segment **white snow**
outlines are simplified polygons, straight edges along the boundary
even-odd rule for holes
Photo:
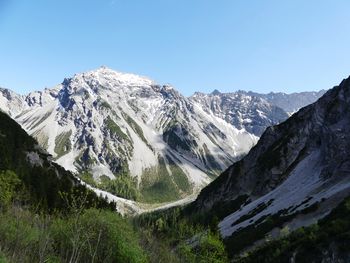
[[[114,176],[105,158],[103,157],[106,141],[111,149],[117,156],[127,158],[128,166],[131,175],[140,178],[146,168],[158,166],[158,156],[171,156],[173,160],[184,172],[193,186],[193,190],[195,194],[212,180],[208,177],[208,155],[212,156],[220,167],[211,172],[218,174],[243,154],[247,153],[252,146],[257,142],[258,138],[243,129],[239,130],[224,120],[210,112],[205,111],[201,106],[193,101],[182,96],[172,86],[155,87],[156,83],[150,79],[141,76],[113,71],[105,67],[99,69],[75,75],[68,84],[57,85],[51,89],[31,93],[27,96],[22,98],[24,106],[20,107],[18,111],[10,109],[8,101],[5,97],[0,96],[0,109],[21,113],[15,120],[30,134],[44,139],[48,138],[47,145],[47,150],[55,159],[56,138],[63,133],[71,132],[70,140],[72,149],[55,161],[71,172],[78,172],[80,168],[75,159],[82,154],[84,150],[89,149],[89,155],[93,160],[93,164],[89,167],[95,178],[104,175],[113,178]],[[164,126],[175,121],[184,127],[189,134],[185,135],[180,128],[178,135],[183,139],[195,140],[197,145],[191,147],[190,152],[179,149],[171,149],[163,139]],[[107,138],[104,129],[105,119],[110,117],[130,139],[132,147],[128,147],[125,143]],[[144,142],[123,117],[123,113],[129,115],[141,128],[147,143]],[[95,103],[101,99],[109,104],[112,109],[97,109]],[[208,126],[212,126],[216,129],[212,131],[206,130]],[[117,199],[119,203],[124,203],[123,199]],[[60,102],[61,98],[69,107]],[[166,165],[170,175],[172,170]]]
[[[241,228],[245,228],[249,225],[253,224],[264,215],[274,214],[283,209],[299,205],[308,198],[313,197],[303,205],[299,206],[295,211],[301,210],[319,201],[323,198],[327,198],[350,187],[350,180],[345,180],[330,187],[323,187],[324,191],[318,191],[324,182],[319,176],[322,168],[322,163],[319,157],[320,155],[319,151],[315,150],[309,154],[306,158],[302,160],[283,183],[267,194],[253,201],[239,210],[231,214],[222,220],[219,224],[220,231],[223,237],[231,236],[234,232]],[[234,224],[238,219],[254,210],[259,204],[266,204],[271,200],[273,200],[271,204],[265,209],[254,216],[238,224]]]

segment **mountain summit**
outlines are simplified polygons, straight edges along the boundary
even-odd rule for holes
[[[220,93],[208,95],[199,93],[187,99],[170,85],[160,85],[148,78],[132,74],[117,72],[106,67],[102,67],[95,70],[78,74],[66,79],[60,84],[50,89],[33,92],[25,96],[20,96],[9,90],[0,89],[0,108],[11,116],[51,154],[56,162],[71,171],[82,174],[91,183],[101,184],[108,182],[108,189],[119,194],[120,189],[127,185],[127,191],[121,196],[130,198],[130,191],[139,193],[139,200],[146,202],[162,202],[176,200],[196,193],[231,164],[246,154],[256,143],[265,128],[285,120],[289,116],[283,110],[261,98],[244,94],[229,95]],[[120,178],[122,186],[111,183],[115,178]],[[136,194],[132,194],[132,198],[136,200]]]

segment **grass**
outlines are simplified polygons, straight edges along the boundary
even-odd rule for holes
[[[3,254],[0,252],[0,263],[7,263],[8,262]]]
[[[152,149],[151,147],[148,143],[144,135],[142,128],[128,115],[122,111],[121,110],[122,115],[125,120],[133,130],[141,139],[148,147]]]
[[[187,176],[179,166],[177,166],[175,162],[168,156],[167,157],[167,158],[174,181],[178,188],[183,192],[189,194],[192,192],[192,188]]]
[[[83,172],[78,175],[84,182],[94,187],[98,187],[98,183],[94,180],[93,175],[87,172]]]
[[[127,134],[125,134],[117,124],[108,116],[106,120],[105,119],[105,124],[107,128],[110,132],[112,136],[116,136],[121,140],[127,141],[127,142],[131,143],[130,139]]]
[[[110,110],[112,110],[112,108],[110,104],[106,101],[100,98],[98,100],[100,106],[103,108]]]
[[[106,159],[107,163],[111,166],[113,173],[122,174],[128,174],[129,172],[128,162],[127,159],[130,159],[132,154],[132,149],[128,149],[128,151],[124,151],[121,146],[118,146],[118,149],[119,157],[111,147],[107,140],[105,140],[104,144],[106,145],[107,151]],[[118,160],[119,165],[115,168],[115,160]]]
[[[144,171],[144,173],[142,176],[142,180],[140,186],[141,197],[142,201],[149,203],[159,203],[173,201],[179,199],[180,195],[176,185],[169,174],[166,168],[165,162],[163,158],[159,157],[159,166],[150,168]]]
[[[183,134],[186,134],[187,132],[185,128],[175,122],[170,122],[172,123],[168,124],[163,135],[163,139],[171,148],[176,149],[181,148],[182,150],[190,152],[191,150],[190,145],[196,144],[196,142],[195,141],[191,142],[185,139],[186,138],[182,139],[176,134],[177,129],[182,129]]]
[[[111,193],[124,198],[137,201],[139,198],[140,193],[139,192],[137,188],[137,182],[136,178],[130,176],[130,175],[126,174],[117,175],[115,179],[110,179],[109,177],[105,176],[101,176],[100,181],[98,184],[98,187]]]
[[[106,176],[102,176],[99,181],[94,180],[93,176],[89,173],[84,172],[80,174],[80,178],[87,183],[93,186],[109,192],[117,196],[147,203],[162,203],[177,200],[185,194],[191,194],[192,188],[190,183],[185,173],[167,156],[167,157],[172,175],[170,175],[166,167],[165,160],[160,157],[159,160],[159,165],[144,170],[140,184],[138,185],[136,178],[130,176],[129,170],[122,170],[116,175],[116,179],[111,179]]]
[[[118,175],[115,179],[111,179],[103,174],[99,179],[99,181],[94,180],[92,174],[85,172],[78,175],[82,180],[92,186],[109,192],[119,197],[137,201],[140,194],[137,188],[137,180],[127,174],[122,174]]]
[[[57,159],[69,152],[72,148],[70,137],[72,135],[72,131],[70,129],[70,131],[59,134],[55,139],[55,148],[54,150],[57,155]]]

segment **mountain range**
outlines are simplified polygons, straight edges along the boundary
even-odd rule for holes
[[[23,96],[6,89],[0,89],[0,107],[6,114],[0,112],[0,153],[1,187],[6,190],[4,183],[12,182],[14,190],[17,175],[26,190],[17,189],[22,205],[28,203],[37,204],[43,212],[65,211],[83,195],[87,198],[86,206],[118,211],[122,214],[154,210],[152,206],[139,208],[139,202],[153,203],[166,202],[162,210],[137,217],[134,223],[151,235],[169,245],[169,253],[180,253],[181,260],[195,262],[204,255],[218,258],[219,262],[227,262],[226,251],[233,262],[345,262],[349,261],[350,175],[349,143],[350,139],[350,77],[332,89],[316,93],[290,94],[291,98],[311,96],[300,101],[316,101],[309,105],[296,104],[285,94],[254,94],[247,92],[220,93],[216,90],[210,94],[196,93],[187,99],[169,85],[159,85],[147,78],[113,71],[104,67],[97,70],[76,75],[53,88]],[[195,201],[185,206],[166,209],[172,205],[182,204],[181,198],[194,198],[200,192]],[[36,138],[40,145],[22,129],[19,124]],[[224,251],[219,247],[222,239],[225,245]],[[2,206],[6,200],[6,195],[1,195]],[[58,163],[75,173],[65,171]]]
[[[93,185],[123,197],[148,203],[173,201],[195,194],[234,162],[240,160],[256,143],[266,128],[286,120],[290,113],[320,97],[323,91],[298,94],[260,94],[249,92],[222,93],[215,91],[210,94],[196,93],[188,98],[182,95],[170,85],[160,85],[148,78],[135,75],[117,72],[105,67],[75,75],[52,88],[20,95],[6,89],[0,89],[0,108],[14,119],[50,153],[55,161],[66,169],[84,175],[84,179]],[[126,193],[119,192],[120,187],[113,187],[110,182],[123,175],[123,183],[128,185]],[[297,104],[291,102],[297,96],[302,97]]]
[[[276,238],[283,236],[283,231],[287,228],[288,232],[314,224],[331,213],[344,199],[350,195],[350,160],[349,156],[350,138],[350,79],[346,79],[339,85],[328,91],[316,102],[300,110],[283,123],[267,128],[258,142],[245,157],[231,166],[213,182],[201,191],[197,199],[188,209],[193,213],[197,213],[217,216],[219,220],[218,228],[227,245],[229,253],[236,255],[247,249],[251,249],[265,242],[267,237]],[[328,251],[335,253],[331,248],[327,247]],[[293,247],[295,253],[299,252]]]

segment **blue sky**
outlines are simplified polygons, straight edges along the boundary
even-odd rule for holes
[[[170,83],[187,96],[196,91],[210,92],[215,89],[226,92],[241,89],[261,92],[278,91],[291,92],[309,90],[317,90],[334,86],[350,74],[350,24],[349,19],[350,1],[345,0],[203,0],[36,0],[0,0],[0,86],[9,88],[21,93],[42,89],[62,82],[63,78],[104,65],[119,71],[135,73],[148,76],[162,84]]]

